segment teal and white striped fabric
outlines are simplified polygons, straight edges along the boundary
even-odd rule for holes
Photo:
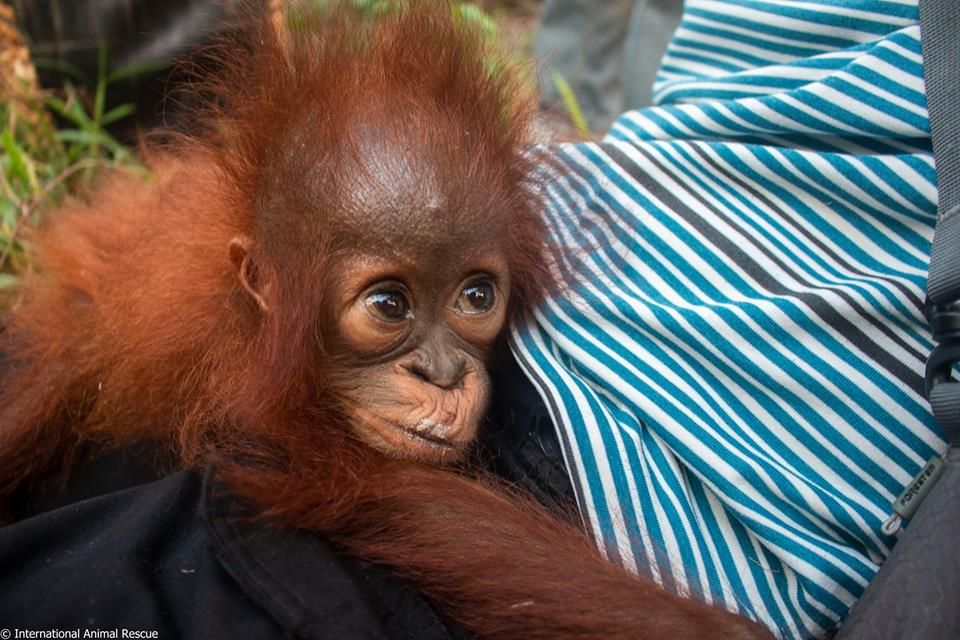
[[[893,500],[928,459],[946,448],[922,394],[924,358],[932,344],[921,309],[936,208],[936,185],[925,106],[916,0],[688,0],[683,21],[665,57],[655,91],[660,107],[623,114],[602,144],[560,145],[546,189],[547,215],[565,288],[513,330],[514,352],[544,396],[559,430],[584,517],[611,558],[685,591],[760,619],[787,639],[815,636],[835,627],[864,589],[896,539],[880,532]]]

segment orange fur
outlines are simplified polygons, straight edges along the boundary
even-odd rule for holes
[[[371,123],[394,134],[431,159],[443,179],[458,187],[466,220],[508,228],[513,312],[536,300],[546,285],[542,232],[528,181],[532,160],[522,149],[529,105],[510,70],[489,74],[478,35],[455,23],[444,3],[412,2],[412,9],[389,14],[371,28],[345,11],[304,15],[282,38],[269,25],[242,31],[247,38],[216,51],[224,81],[200,88],[213,105],[203,119],[206,134],[149,151],[152,180],[113,174],[91,195],[91,203],[62,209],[33,239],[38,272],[25,283],[25,299],[1,338],[7,366],[0,387],[0,496],[9,495],[39,477],[68,469],[81,446],[108,447],[148,439],[174,448],[188,468],[214,460],[230,487],[275,517],[324,534],[351,554],[393,566],[457,619],[482,636],[509,638],[762,638],[762,629],[725,611],[684,600],[607,563],[583,533],[489,479],[387,458],[355,441],[328,381],[335,363],[324,360],[324,332],[329,320],[324,297],[324,274],[343,245],[336,214],[342,190],[355,177],[343,169],[363,151],[352,132]],[[277,283],[277,302],[272,313],[262,315],[239,284],[228,255],[229,242],[242,233],[256,238],[259,275]]]

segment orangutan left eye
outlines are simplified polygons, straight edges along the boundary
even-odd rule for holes
[[[479,281],[469,285],[462,290],[454,305],[454,309],[460,313],[466,315],[477,315],[485,313],[491,310],[495,304],[495,290],[493,284],[488,281]]]

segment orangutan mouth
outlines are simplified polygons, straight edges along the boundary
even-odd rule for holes
[[[457,449],[456,445],[449,440],[448,435],[450,428],[444,423],[439,421],[422,418],[411,428],[403,426],[399,426],[409,438],[422,441],[431,445],[452,449]]]

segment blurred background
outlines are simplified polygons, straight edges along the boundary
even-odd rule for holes
[[[0,309],[14,304],[17,275],[29,268],[22,231],[64,197],[78,197],[101,170],[141,171],[134,150],[144,134],[157,128],[187,130],[191,124],[189,92],[178,91],[196,70],[191,55],[221,35],[228,13],[243,0],[0,0],[0,175]],[[479,25],[486,35],[532,65],[531,82],[543,97],[532,135],[537,143],[599,139],[618,114],[627,109],[648,106],[655,72],[682,10],[682,0],[478,0],[453,3],[463,18]],[[257,7],[267,20],[283,0],[264,0]],[[374,11],[396,0],[350,0]]]

